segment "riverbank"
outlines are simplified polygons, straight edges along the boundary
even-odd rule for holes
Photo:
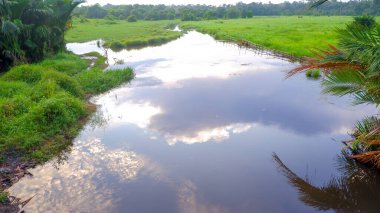
[[[82,42],[100,39],[105,41],[104,45],[116,50],[126,48],[137,48],[150,45],[155,45],[160,44],[179,38],[182,34],[182,32],[170,30],[174,28],[179,21],[144,21],[132,22],[117,20],[95,19],[74,19],[72,28],[68,32],[64,38],[69,42]]]
[[[4,190],[28,174],[27,170],[56,156],[69,148],[71,143],[90,116],[95,111],[96,107],[87,100],[93,95],[101,93],[118,86],[132,79],[134,75],[131,68],[104,72],[101,68],[104,67],[101,56],[94,60],[99,63],[94,63],[90,60],[83,59],[73,54],[67,53],[60,53],[55,56],[47,59],[38,64],[31,64],[16,66],[0,77],[0,116],[1,120],[0,127],[0,157],[0,190],[4,196]],[[1,199],[2,203],[7,204],[8,200]],[[92,64],[92,68],[86,69]],[[0,203],[0,210],[3,208]]]
[[[324,16],[319,17],[315,16],[305,16],[301,17],[293,16],[282,16],[280,17],[256,17],[249,19],[212,20],[204,21],[183,22],[179,25],[184,29],[194,29],[200,32],[209,34],[219,40],[233,41],[237,43],[242,42],[249,42],[258,46],[284,54],[299,57],[312,56],[310,50],[317,47],[322,48],[326,47],[330,44],[335,45],[338,43],[336,29],[344,27],[348,23],[352,21],[352,17],[342,17],[334,16],[330,17]]]

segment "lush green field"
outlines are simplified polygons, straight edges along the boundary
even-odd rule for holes
[[[84,20],[74,19],[72,28],[67,33],[65,37],[67,42],[81,42],[99,39],[103,39],[106,41],[106,45],[115,48],[124,48],[147,45],[152,45],[161,43],[175,39],[181,36],[183,33],[167,30],[169,28],[174,28],[176,21],[145,21],[131,22],[116,20],[92,19],[86,19]]]
[[[51,58],[49,58],[38,64],[29,64],[17,66],[6,73],[0,76],[0,162],[6,162],[16,156],[19,156],[36,161],[45,161],[57,154],[70,144],[71,140],[75,136],[89,114],[95,108],[87,103],[86,98],[90,94],[102,92],[119,85],[133,78],[133,73],[131,69],[127,69],[110,71],[105,72],[101,69],[102,65],[98,63],[98,65],[88,70],[89,62],[74,55],[65,53],[61,53]]]
[[[335,45],[337,41],[336,29],[344,27],[346,23],[352,21],[352,17],[311,17],[305,16],[301,18],[294,16],[283,17],[256,17],[249,19],[216,20],[193,22],[181,22],[182,28],[193,29],[213,35],[218,39],[235,40],[243,39],[262,46],[285,53],[297,56],[311,56],[309,50],[316,47],[322,48],[326,47],[328,43]]]

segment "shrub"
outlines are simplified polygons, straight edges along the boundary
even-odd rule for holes
[[[137,20],[136,16],[132,15],[130,15],[129,17],[128,15],[127,21],[130,22],[137,22]]]

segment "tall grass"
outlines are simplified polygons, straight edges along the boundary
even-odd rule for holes
[[[168,30],[169,26],[175,25],[175,23],[180,21],[146,21],[132,22],[115,20],[111,26],[107,20],[99,19],[95,20],[91,18],[88,23],[82,23],[76,18],[73,23],[73,28],[69,30],[65,37],[68,42],[83,42],[98,39],[102,39],[106,41],[106,46],[116,50],[126,48],[130,48],[160,44],[180,37],[183,33]]]
[[[48,160],[70,144],[71,139],[75,137],[80,128],[83,124],[83,120],[91,113],[91,108],[86,101],[84,94],[95,94],[106,91],[123,83],[133,78],[133,73],[131,69],[127,69],[110,71],[104,71],[98,68],[87,70],[88,61],[71,54],[61,53],[36,65],[23,65],[12,68],[10,71],[0,77],[0,155],[3,159],[7,156],[17,153],[25,158],[34,160],[38,162]]]
[[[328,47],[328,43],[336,45],[338,40],[336,28],[344,28],[345,24],[350,23],[353,17],[331,17],[323,16],[319,17],[313,16],[303,16],[302,18],[295,16],[282,16],[280,17],[256,17],[249,19],[235,19],[219,21],[217,20],[189,22],[182,22],[180,27],[187,29],[195,29],[202,32],[210,34],[219,39],[236,41],[242,39],[265,47],[271,49],[299,57],[306,56],[312,56],[310,50],[316,47],[321,48]]]

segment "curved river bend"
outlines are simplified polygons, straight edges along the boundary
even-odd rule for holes
[[[322,94],[319,81],[307,80],[303,74],[285,80],[285,72],[297,66],[285,60],[240,49],[234,45],[217,42],[210,36],[195,32],[189,32],[179,39],[158,47],[152,47],[136,50],[116,52],[108,51],[109,69],[127,66],[135,67],[136,77],[131,83],[91,99],[99,106],[97,112],[75,140],[72,150],[65,155],[29,171],[35,176],[24,178],[10,189],[11,195],[24,199],[36,195],[25,207],[26,212],[221,212],[293,212],[338,211],[340,207],[329,207],[340,204],[345,205],[346,200],[333,197],[312,203],[307,200],[317,199],[319,191],[301,192],[308,183],[296,177],[307,178],[314,186],[319,187],[329,184],[331,177],[344,178],[349,172],[338,157],[343,146],[337,141],[348,138],[347,133],[356,121],[375,112],[374,108],[368,106],[352,107],[349,99],[333,97]],[[96,41],[82,44],[69,44],[67,48],[78,54],[93,51],[104,53],[103,49],[97,48]],[[375,210],[378,202],[365,207],[367,211]]]

